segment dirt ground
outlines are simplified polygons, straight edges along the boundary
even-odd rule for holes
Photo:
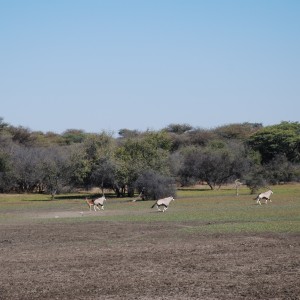
[[[41,299],[142,299],[211,299],[300,299],[300,235],[284,234],[263,234],[259,235],[243,234],[205,234],[194,231],[186,230],[195,226],[208,226],[210,224],[166,222],[149,223],[109,222],[62,222],[30,224],[8,224],[0,226],[0,299],[26,300]]]

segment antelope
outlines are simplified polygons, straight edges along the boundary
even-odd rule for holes
[[[106,201],[106,199],[104,195],[103,196],[94,200],[93,199],[94,207],[95,212],[97,207],[98,210],[100,210],[99,207],[100,206],[103,211],[104,209],[104,201]]]
[[[270,198],[270,197],[273,193],[273,191],[271,190],[269,190],[263,193],[261,193],[255,198],[253,199],[257,201],[255,202],[260,205],[261,205],[261,201],[259,200],[264,199],[265,199],[265,204],[267,204],[268,199],[270,203],[271,202],[272,202]]]
[[[94,200],[86,198],[85,199],[85,200],[89,207],[90,212],[92,208],[92,206],[94,206],[94,210],[96,211],[94,203]]]
[[[154,208],[152,207],[157,206],[158,211],[161,211],[160,208],[162,206],[164,207],[163,210],[164,213],[167,209],[170,203],[170,202],[176,200],[171,196],[169,197],[157,200],[153,205],[151,208]]]

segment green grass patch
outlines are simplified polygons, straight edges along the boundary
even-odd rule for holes
[[[241,189],[238,196],[236,196],[234,187],[217,190],[203,189],[178,189],[175,201],[171,203],[166,213],[158,212],[156,208],[151,208],[155,201],[140,201],[132,202],[132,198],[116,198],[110,194],[105,205],[105,211],[90,212],[84,200],[85,194],[77,194],[59,195],[53,201],[49,195],[32,194],[14,195],[0,195],[0,224],[29,222],[37,223],[41,222],[46,223],[61,222],[59,223],[104,221],[113,222],[160,222],[189,223],[186,229],[181,230],[215,233],[220,232],[232,233],[239,232],[276,232],[281,233],[285,232],[300,233],[300,184],[282,185],[273,187],[272,203],[257,205],[253,199],[256,195],[250,195],[246,188]]]

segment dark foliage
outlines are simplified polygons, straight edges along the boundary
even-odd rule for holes
[[[175,181],[170,177],[162,175],[154,171],[149,170],[141,173],[135,183],[135,187],[139,192],[143,192],[144,200],[155,200],[166,197],[171,196],[175,197],[176,193],[175,185]]]

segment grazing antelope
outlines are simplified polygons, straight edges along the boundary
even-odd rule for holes
[[[160,208],[162,206],[164,207],[163,210],[164,213],[166,209],[167,211],[168,205],[169,207],[170,202],[176,200],[171,196],[169,197],[157,200],[153,205],[151,208],[154,208],[152,207],[157,206],[158,211],[161,211]]]
[[[261,193],[255,198],[253,199],[257,201],[255,202],[260,205],[261,205],[261,201],[259,200],[265,199],[265,204],[267,204],[268,199],[270,203],[271,202],[272,202],[270,198],[270,197],[273,193],[273,191],[271,190],[269,190],[263,193]]]
[[[97,207],[98,210],[100,210],[99,207],[100,206],[103,211],[104,209],[104,201],[106,201],[106,199],[104,195],[102,197],[95,199],[93,203],[94,203],[94,208],[95,212]]]

